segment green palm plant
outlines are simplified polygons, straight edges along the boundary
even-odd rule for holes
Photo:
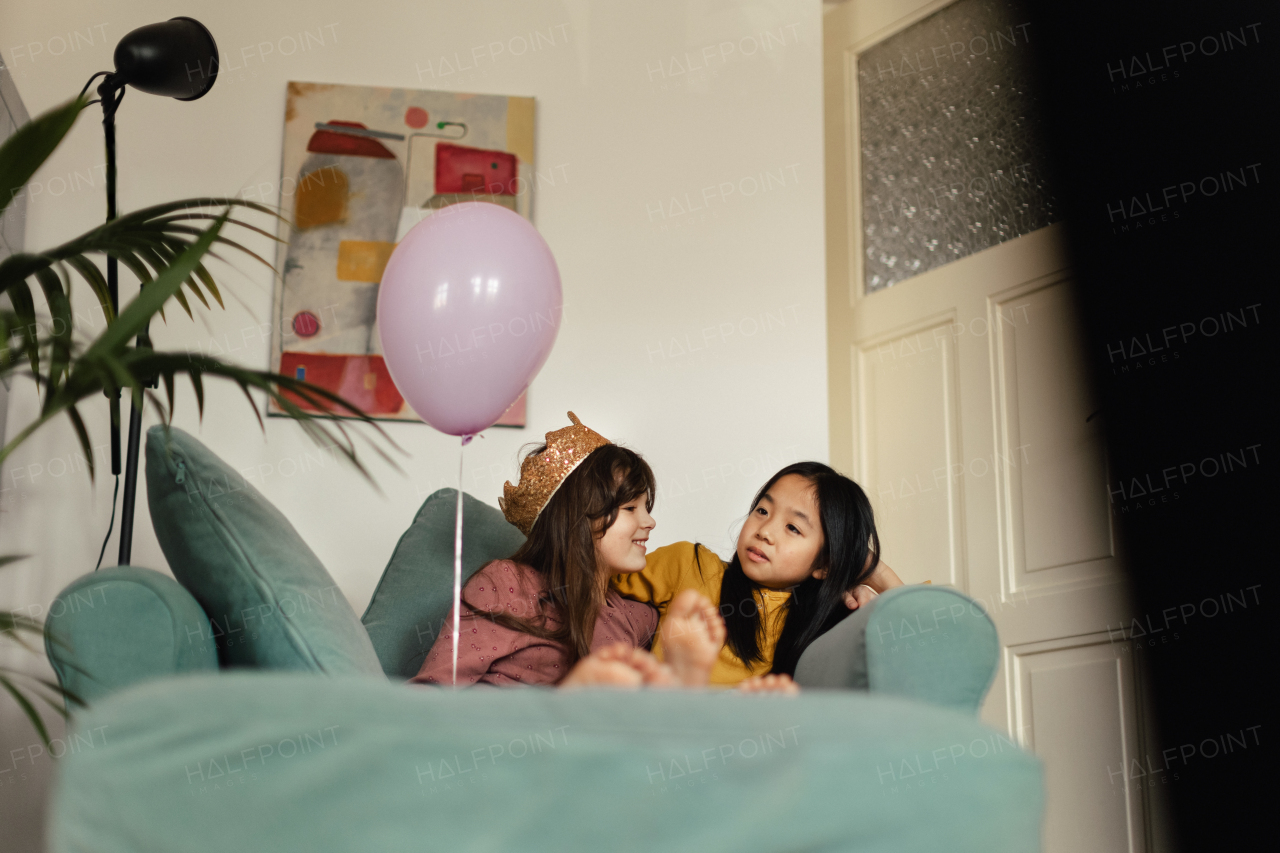
[[[0,667],[0,684],[21,708],[41,738],[47,750],[51,748],[47,728],[28,694],[50,705],[56,712],[65,717],[64,705],[53,700],[49,695],[65,697],[67,701],[83,705],[83,701],[73,693],[65,690],[57,683],[6,667]],[[42,635],[45,627],[38,621],[20,613],[0,611],[0,636],[12,641],[32,654],[39,654],[39,650],[25,639],[24,634]],[[0,568],[25,558],[20,556],[0,556]],[[28,686],[14,682],[13,675],[22,676]],[[32,681],[39,687],[34,688],[29,685]],[[61,643],[60,639],[54,637],[54,642]]]
[[[36,381],[42,397],[39,415],[0,449],[0,463],[44,424],[65,414],[73,427],[92,478],[95,474],[91,440],[78,405],[104,393],[110,398],[127,391],[134,406],[141,409],[149,402],[166,426],[172,421],[176,377],[185,376],[192,386],[199,412],[203,416],[205,376],[230,380],[242,389],[261,427],[265,427],[250,390],[261,391],[320,445],[335,448],[371,483],[372,478],[357,454],[352,432],[364,439],[381,458],[398,468],[379,442],[397,447],[377,423],[355,405],[319,386],[279,373],[244,368],[209,355],[158,351],[132,343],[172,298],[192,317],[191,296],[210,309],[209,297],[223,308],[222,295],[203,261],[215,247],[230,248],[270,267],[268,262],[223,232],[230,226],[278,239],[267,231],[233,216],[241,210],[282,218],[269,207],[241,199],[209,197],[176,201],[149,207],[111,220],[64,244],[42,252],[15,254],[0,262],[0,295],[8,296],[10,307],[0,306],[0,378],[23,372]],[[61,142],[88,101],[81,97],[49,111],[18,129],[0,149],[0,215]],[[48,733],[27,692],[65,716],[62,699],[84,704],[48,680],[33,679],[37,686],[20,686],[13,676],[33,677],[16,670],[0,668],[0,684],[20,705],[48,747]],[[70,295],[74,278],[85,282],[96,296],[107,322],[104,330],[89,342],[75,339]],[[116,315],[96,257],[114,257],[143,283],[140,293]],[[36,651],[21,635],[43,632],[43,624],[22,614],[0,612],[0,637]],[[377,430],[378,441],[346,428],[338,416],[355,418]],[[33,284],[41,289],[50,316],[47,325],[37,318]],[[148,387],[157,380],[164,385],[164,400]],[[0,568],[22,558],[0,555]],[[119,424],[118,407],[112,405],[112,423]]]

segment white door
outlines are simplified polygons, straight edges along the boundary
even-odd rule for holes
[[[907,583],[946,583],[983,602],[999,628],[1002,664],[982,712],[983,721],[1008,732],[1045,761],[1047,801],[1043,848],[1050,853],[1148,850],[1162,845],[1162,832],[1152,830],[1148,786],[1134,770],[1152,750],[1139,708],[1134,646],[1127,642],[1130,614],[1115,549],[1101,419],[1090,396],[1073,316],[1072,285],[1060,224],[1041,228],[867,293],[867,224],[884,224],[883,214],[863,219],[859,55],[943,9],[951,2],[852,0],[826,6],[825,26],[829,353],[832,461],[861,482],[874,503],[885,559]],[[906,65],[880,64],[882,74],[915,72],[930,60],[923,50]],[[943,44],[964,44],[981,34],[956,31]],[[1012,32],[1004,47],[1033,36],[1027,27]],[[920,97],[953,97],[922,88]]]

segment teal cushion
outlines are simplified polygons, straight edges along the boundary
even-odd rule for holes
[[[45,644],[47,655],[62,688],[84,703],[92,703],[111,692],[153,678],[218,669],[218,659],[208,618],[193,597],[172,578],[150,569],[122,565],[82,576],[61,591],[51,604],[45,623]],[[68,711],[75,707],[73,699],[67,699]]]
[[[454,578],[454,549],[457,490],[443,489],[429,496],[400,540],[376,588],[362,620],[388,678],[406,680],[416,675],[446,620],[452,605]],[[488,562],[510,556],[524,543],[524,536],[498,510],[464,493],[463,498],[463,544],[462,577],[463,583]]]
[[[493,689],[443,690],[359,677],[318,678],[300,673],[241,673],[153,681],[110,697],[75,722],[78,733],[105,727],[107,738],[61,758],[47,818],[49,852],[230,851],[402,853],[409,850],[617,851],[893,851],[897,853],[1009,853],[1039,850],[1044,797],[1040,761],[970,715],[894,697],[847,691],[818,691],[793,697],[741,695],[733,691]]]
[[[283,515],[237,472],[182,429],[157,426],[148,430],[146,447],[148,503],[156,535],[175,578],[193,595],[209,616],[222,666],[312,670],[330,674],[382,672],[368,635],[333,578]]]
[[[994,677],[999,660],[999,642],[993,622],[977,603],[955,590],[933,585],[911,585],[890,590],[862,607],[813,642],[800,658],[794,677],[803,688],[871,690],[976,713]]]

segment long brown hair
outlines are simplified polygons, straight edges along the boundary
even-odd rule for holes
[[[636,452],[611,443],[595,449],[562,483],[537,518],[525,543],[508,559],[529,566],[544,575],[548,589],[539,598],[536,614],[528,621],[503,612],[480,610],[463,601],[475,614],[502,625],[544,639],[567,644],[574,660],[589,655],[595,623],[604,601],[609,577],[600,571],[594,544],[615,522],[622,506],[643,496],[647,510],[652,510],[656,489],[655,478],[648,464]],[[554,613],[561,626],[553,630],[545,627],[550,613]],[[545,444],[534,448],[531,455],[545,452]]]

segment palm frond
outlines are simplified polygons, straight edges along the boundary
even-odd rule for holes
[[[87,98],[79,97],[46,112],[16,130],[0,148],[0,212],[1,214],[61,142],[74,123],[80,112],[89,103]]]
[[[48,749],[50,741],[46,727],[41,717],[33,705],[9,678],[0,673],[0,686],[10,693],[29,719]],[[0,672],[8,671],[12,672],[11,670],[0,670]]]
[[[319,446],[336,449],[377,489],[377,484],[359,456],[355,435],[395,470],[402,470],[393,457],[381,445],[404,452],[374,418],[332,391],[285,374],[242,367],[210,355],[158,351],[130,346],[132,324],[147,308],[130,303],[115,322],[87,350],[73,354],[71,370],[58,387],[49,386],[47,376],[31,374],[45,388],[46,400],[40,419],[29,425],[0,451],[0,461],[15,449],[31,432],[65,412],[71,421],[92,478],[96,469],[90,436],[76,407],[82,401],[93,398],[105,390],[126,389],[139,408],[149,399],[164,423],[172,422],[177,376],[187,376],[196,397],[197,412],[202,418],[204,406],[204,380],[211,375],[232,381],[242,390],[261,428],[266,429],[251,392],[261,392],[284,413],[298,422],[303,431]],[[376,431],[376,441],[361,430],[349,430],[344,418],[354,419]],[[164,399],[146,390],[148,378],[157,376],[164,387]],[[172,288],[185,267],[176,267],[164,274],[165,284]],[[137,298],[150,291],[158,303],[161,288],[158,279]]]
[[[76,361],[67,373],[51,369],[48,376],[40,376],[38,357],[40,342],[35,339],[34,322],[18,336],[31,361],[33,378],[44,387],[45,397],[40,416],[0,450],[0,463],[35,430],[85,397],[81,390],[98,391],[131,388],[135,405],[141,408],[146,377],[131,374],[115,355],[123,352],[161,306],[182,284],[216,238],[225,218],[217,221],[162,273],[141,291]],[[56,340],[49,347],[56,351],[61,351],[64,342]],[[85,444],[85,437],[78,435],[89,460],[91,451]],[[25,309],[15,311],[20,321],[24,319]],[[13,293],[21,293],[26,285],[13,289]]]
[[[0,667],[0,686],[13,697],[41,738],[46,748],[50,746],[48,732],[32,700],[42,701],[63,717],[67,717],[66,702],[73,701],[83,705],[83,701],[71,691],[66,691],[58,684],[26,672],[6,667]],[[22,632],[39,636],[44,634],[44,625],[39,621],[17,612],[0,610],[0,638],[9,639],[33,654],[39,655],[42,651],[23,637]],[[52,697],[38,689],[16,683],[14,676],[30,680],[40,687],[52,693]],[[22,558],[9,556],[0,558],[0,565]],[[83,671],[82,667],[73,665],[76,670]]]
[[[0,611],[0,635],[10,635],[15,639],[18,631],[41,632],[43,628],[41,623],[16,611]],[[23,559],[20,557],[2,557],[0,561],[9,561]]]
[[[113,319],[105,278],[94,261],[94,257],[113,257],[143,284],[148,284],[208,230],[204,227],[210,220],[220,221],[275,240],[279,239],[262,228],[229,215],[228,210],[241,209],[261,213],[283,220],[276,211],[265,205],[236,198],[203,197],[152,206],[107,222],[64,244],[39,253],[19,253],[0,261],[0,292],[19,293],[13,307],[24,322],[34,323],[34,308],[29,313],[30,293],[20,294],[30,280],[37,279],[44,286],[46,272],[63,263],[93,290],[109,323]],[[186,288],[208,307],[206,292],[221,306],[224,301],[202,260],[188,274]],[[213,244],[227,246],[275,271],[268,260],[239,241],[228,237],[220,227]],[[178,300],[190,316],[190,306],[183,294]],[[65,293],[69,299],[69,281]]]
[[[355,443],[342,418],[353,418],[374,430],[380,439],[398,451],[402,450],[376,420],[354,405],[329,390],[285,374],[244,368],[207,355],[134,350],[122,357],[121,362],[131,372],[160,376],[168,390],[175,376],[185,374],[191,377],[198,400],[202,398],[202,379],[207,376],[218,376],[235,382],[245,394],[256,415],[259,409],[250,394],[250,390],[262,392],[287,415],[297,421],[305,433],[318,445],[337,448],[358,471],[376,488],[376,484],[358,456]],[[380,445],[360,431],[355,431],[374,452],[394,469],[399,470],[398,464]],[[294,401],[290,395],[302,400],[317,411],[308,411]]]
[[[16,321],[9,331],[16,331],[20,348],[29,361],[33,373],[39,374],[39,361],[40,343],[38,333],[38,324],[35,312],[35,305],[28,285],[23,281],[13,286],[8,292]]]
[[[0,448],[0,463],[41,426],[64,414],[71,422],[92,478],[95,471],[92,442],[77,404],[105,392],[112,398],[112,423],[118,425],[118,393],[127,390],[135,406],[153,405],[166,429],[174,416],[176,377],[185,375],[191,383],[201,418],[205,409],[204,378],[211,375],[237,383],[265,431],[253,391],[263,392],[317,444],[338,450],[369,482],[378,487],[357,454],[356,442],[341,417],[353,417],[377,430],[378,442],[358,430],[354,431],[394,468],[400,468],[379,443],[404,453],[372,417],[331,391],[286,375],[243,368],[212,356],[159,352],[133,342],[172,298],[191,316],[193,295],[205,309],[212,307],[208,297],[224,308],[223,296],[205,264],[206,256],[222,260],[213,249],[226,246],[275,270],[264,257],[225,233],[227,226],[283,242],[263,228],[233,216],[233,212],[250,212],[285,219],[269,206],[237,198],[203,197],[163,203],[125,214],[51,250],[14,254],[0,261],[0,295],[8,294],[10,306],[0,309],[0,378],[27,368],[44,397],[38,417]],[[0,214],[57,147],[88,102],[82,97],[49,111],[16,131],[0,148]],[[53,682],[15,670],[0,668],[0,687],[16,701],[48,748],[50,736],[35,703],[43,701],[65,716],[65,708],[54,699],[85,705],[82,699]],[[106,328],[85,346],[75,340],[71,297],[73,277],[88,284],[106,317]],[[65,647],[67,642],[36,620],[17,612],[0,613],[0,637],[40,654],[24,635],[44,634],[47,647]],[[118,314],[112,307],[107,282],[96,261],[111,257],[146,285]],[[35,285],[41,288],[50,318],[46,333],[42,334],[33,292]],[[165,400],[148,389],[158,377],[164,384]],[[0,556],[0,569],[24,557]],[[83,672],[72,660],[64,664]]]

